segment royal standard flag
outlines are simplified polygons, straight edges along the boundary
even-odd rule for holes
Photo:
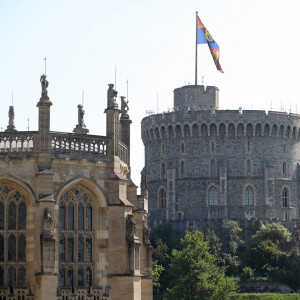
[[[221,66],[219,62],[219,57],[220,55],[219,50],[219,46],[218,45],[204,25],[198,16],[197,17],[197,44],[208,44],[208,46],[209,48],[214,61],[217,69],[218,70],[223,73],[224,73]]]

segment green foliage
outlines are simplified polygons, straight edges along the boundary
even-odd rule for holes
[[[199,230],[194,232],[186,232],[185,236],[181,240],[182,251],[174,249],[172,252],[170,267],[168,272],[173,275],[171,282],[172,288],[169,289],[165,299],[178,300],[190,299],[197,300],[203,299],[207,300],[212,299],[225,299],[229,293],[236,290],[237,288],[236,282],[230,277],[226,277],[223,270],[216,266],[216,258],[209,252],[210,250],[208,242],[204,241],[204,235]]]
[[[287,294],[281,295],[283,294],[277,294],[265,293],[263,294],[235,294],[229,295],[228,300],[272,300],[296,300],[300,299],[300,295],[294,294]]]
[[[173,229],[171,224],[169,223],[161,223],[153,229],[152,235],[152,239],[155,241],[159,239],[161,239],[163,243],[165,243],[168,247],[169,248],[177,248],[179,244],[180,236],[180,235],[179,231]]]
[[[284,246],[287,243],[291,241],[291,234],[283,225],[275,223],[271,223],[273,224],[268,224],[267,226],[263,227],[258,231],[256,233],[252,238],[256,243],[260,243],[260,242],[269,240],[271,241],[280,247]]]
[[[240,238],[239,234],[243,231],[242,230],[237,221],[230,220],[226,224],[229,230],[229,248],[232,253],[235,254],[237,249],[240,243],[241,244],[245,242]]]
[[[254,277],[254,272],[251,267],[244,267],[242,271],[242,275],[241,273],[240,278],[242,282],[246,282],[251,281]]]
[[[162,265],[159,265],[157,261],[155,260],[153,260],[152,267],[153,284],[153,285],[155,289],[160,288],[160,284],[159,279],[161,274],[164,269]]]
[[[250,249],[250,256],[252,263],[253,267],[254,267],[258,270],[263,270],[264,266],[267,265],[265,266],[277,267],[279,263],[279,260],[280,256],[285,255],[279,248],[278,245],[269,240],[264,240],[259,243],[259,244],[255,246]]]
[[[154,260],[155,260],[159,263],[157,264],[163,264],[167,261],[168,257],[168,253],[169,249],[166,243],[165,243],[159,238],[156,242],[153,249],[152,255]]]

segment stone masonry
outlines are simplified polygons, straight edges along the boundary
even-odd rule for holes
[[[204,230],[217,224],[224,224],[228,219],[243,220],[258,220],[261,224],[276,221],[281,222],[291,229],[299,219],[299,174],[300,152],[300,115],[272,111],[246,110],[218,110],[219,100],[219,91],[217,87],[191,86],[174,89],[174,112],[151,115],[142,119],[142,137],[145,148],[145,166],[142,172],[148,184],[150,221],[152,225],[167,221],[173,222],[174,226],[181,228],[198,228]]]
[[[137,195],[137,187],[132,181],[130,175],[130,119],[128,114],[120,117],[120,111],[116,102],[116,93],[111,84],[108,96],[108,105],[105,111],[107,121],[106,136],[89,135],[83,119],[84,111],[82,105],[78,106],[78,123],[73,133],[50,132],[50,111],[52,104],[47,92],[48,82],[44,74],[41,78],[42,94],[37,106],[39,114],[39,131],[18,131],[12,128],[14,115],[10,107],[9,130],[0,133],[0,299],[49,300],[59,299],[68,300],[90,299],[103,300],[152,300],[152,248],[149,242],[148,211],[147,199],[142,195]]]

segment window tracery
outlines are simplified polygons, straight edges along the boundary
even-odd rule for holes
[[[161,188],[159,191],[159,208],[166,208],[166,193],[165,189]]]
[[[253,197],[254,195],[253,188],[249,186],[247,187],[246,188],[244,192],[244,198],[245,206],[253,206]]]
[[[5,184],[0,187],[0,287],[24,287],[26,284],[26,230],[27,208],[25,197],[19,190],[9,185]]]
[[[210,187],[208,195],[209,195],[209,205],[212,206],[216,206],[218,203],[218,198],[217,189],[213,186],[214,187]]]
[[[73,291],[77,286],[83,287],[92,286],[93,284],[92,277],[93,279],[92,272],[93,268],[92,264],[93,260],[93,240],[94,236],[93,227],[93,202],[89,193],[83,187],[76,187],[65,192],[59,200],[59,285],[61,287],[71,287]]]

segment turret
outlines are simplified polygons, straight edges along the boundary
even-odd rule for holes
[[[180,109],[181,108],[188,108],[192,110],[214,110],[218,109],[219,105],[219,88],[212,86],[207,86],[206,88],[202,85],[188,85],[174,90],[174,108]]]

